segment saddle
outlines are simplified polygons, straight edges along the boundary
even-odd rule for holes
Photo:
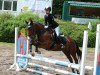
[[[53,47],[54,48],[55,45],[59,43],[63,44],[64,46],[67,42],[66,38],[65,38],[63,33],[59,33],[61,34],[57,37],[56,32],[51,28],[47,28],[46,31],[50,32],[51,35],[52,33],[52,37],[54,41],[53,42],[51,48],[50,46],[50,51]]]
[[[61,32],[59,36],[57,38],[56,32],[51,28],[49,28],[46,30],[53,34],[54,43],[58,43],[59,42],[63,44],[66,44],[67,41],[66,38],[65,38],[63,33]]]

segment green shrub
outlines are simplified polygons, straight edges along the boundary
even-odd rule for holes
[[[88,46],[91,47],[95,47],[96,36],[96,32],[89,32],[89,33],[88,37],[89,35],[88,40],[89,38],[88,42]]]
[[[22,21],[24,22],[30,18],[32,18],[33,21],[40,22],[44,22],[42,21],[44,20],[37,15],[32,13],[26,12],[28,13],[22,13],[15,17],[15,20]]]
[[[42,23],[44,22],[43,18],[38,18],[40,17],[32,13],[22,13],[16,16],[13,15],[8,13],[3,13],[1,14],[0,15],[0,41],[5,42],[14,42],[14,37],[15,27],[19,27],[22,33],[25,35],[25,28],[26,26],[25,21],[29,19],[27,18],[30,18],[30,16],[33,20],[34,21]],[[59,23],[60,27],[62,33],[63,32],[65,36],[69,36],[75,40],[78,44],[80,46],[82,46],[83,38],[83,34],[84,30],[86,30],[88,26],[86,25],[78,25],[68,21],[67,22],[65,21],[59,20],[55,20]],[[96,30],[96,26],[98,22],[99,24],[99,21],[94,21],[96,22],[92,22],[93,29],[92,32],[89,32],[89,41],[88,46],[90,47],[94,47],[95,45]]]
[[[95,20],[91,22],[92,28],[92,32],[95,32],[97,27],[97,24],[100,24],[100,20]]]
[[[83,38],[83,33],[86,28],[87,30],[87,26],[85,25],[78,25],[68,21],[68,22],[57,20],[57,21],[60,25],[61,30],[64,34],[65,36],[69,36],[75,40],[79,45],[80,46],[82,46]]]

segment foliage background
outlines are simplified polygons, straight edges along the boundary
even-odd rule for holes
[[[0,16],[0,41],[3,42],[14,42],[14,33],[15,27],[19,27],[21,31],[25,33],[25,32],[24,28],[26,27],[25,20],[26,20],[30,17],[35,21],[37,22],[44,23],[44,20],[42,18],[38,18],[40,17],[36,15],[31,13],[23,13],[16,16],[13,15],[8,13],[1,13]],[[73,38],[78,44],[80,46],[82,46],[83,38],[83,34],[84,30],[87,30],[87,25],[81,25],[75,24],[71,22],[68,21],[56,20],[59,24],[62,32],[63,32],[66,37],[69,36]],[[100,24],[100,21],[94,21],[96,22],[92,22],[93,30],[91,31],[89,31],[89,42],[88,46],[90,47],[94,47],[95,45],[96,26],[99,22]]]

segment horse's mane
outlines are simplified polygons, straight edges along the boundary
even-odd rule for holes
[[[29,22],[30,21],[32,25],[40,25],[44,27],[44,25],[43,24],[32,20],[32,18],[29,18]],[[27,22],[27,21],[26,20],[26,22]]]
[[[33,22],[33,24],[38,25],[40,25],[44,27],[45,25],[41,23],[37,22]]]
[[[44,24],[36,22],[36,24],[38,24],[44,26]]]

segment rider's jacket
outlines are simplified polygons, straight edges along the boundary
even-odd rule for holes
[[[59,24],[55,21],[54,22],[54,18],[53,14],[49,14],[44,16],[45,21],[45,25],[47,25],[52,28],[55,29],[57,27],[58,27]]]

